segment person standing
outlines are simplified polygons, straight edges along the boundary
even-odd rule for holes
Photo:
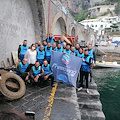
[[[92,82],[93,74],[92,75],[92,70],[95,65],[96,61],[96,57],[95,53],[92,48],[92,45],[90,44],[86,47],[88,47],[88,54],[92,59],[92,63],[90,67],[90,82]]]
[[[66,50],[62,51],[65,53],[71,54],[70,45],[68,44],[67,43]]]
[[[45,53],[43,45],[42,44],[37,52],[37,62],[38,60],[41,66],[43,63],[44,58],[45,60]]]
[[[71,46],[71,55],[72,55],[76,56],[75,51],[74,53],[75,47]]]
[[[51,44],[52,43],[48,42],[48,45],[45,50],[45,58],[48,62],[49,64],[50,62],[51,57],[52,53],[52,49]]]
[[[25,55],[25,58],[28,60],[28,64],[30,65],[30,68],[34,65],[36,60],[37,52],[35,49],[36,49],[35,46],[35,44],[32,44],[30,48],[31,49],[28,49]]]
[[[83,48],[80,47],[77,54],[77,57],[83,58],[84,57]]]
[[[27,40],[24,40],[23,43],[23,45],[19,45],[18,52],[18,57],[21,62],[24,58],[26,52],[29,48],[27,45]]]
[[[75,46],[75,53],[77,54],[80,47],[81,46],[77,43]]]
[[[56,42],[54,42],[52,46],[52,50],[55,51],[56,51]]]
[[[47,47],[47,43],[44,39],[43,43],[44,51]]]
[[[63,37],[60,37],[60,39],[59,43],[61,44],[61,48],[63,49],[63,44],[65,43],[67,42],[65,42]]]
[[[51,86],[54,87],[55,87],[54,82],[54,78],[52,70],[50,66],[47,61],[48,60],[44,60],[43,63],[42,67],[45,73],[44,78],[45,81],[49,79],[50,77],[51,81]]]
[[[63,48],[62,50],[61,45],[59,42],[56,49],[57,52],[63,52]]]
[[[43,79],[44,71],[40,65],[39,61],[36,61],[34,67],[33,65],[30,71],[30,75],[31,79],[30,80],[32,84],[33,85],[37,84],[40,86],[38,87],[43,87],[44,77]]]
[[[80,71],[80,88],[78,88],[78,92],[79,91],[83,89],[83,79],[85,75],[86,85],[86,91],[89,95],[88,85],[88,81],[90,70],[90,66],[92,63],[92,59],[88,54],[88,49],[85,49],[84,57],[82,59],[82,63]]]
[[[47,43],[50,42],[51,44],[52,46],[54,41],[55,41],[53,37],[52,33],[50,33],[48,38],[46,39]]]

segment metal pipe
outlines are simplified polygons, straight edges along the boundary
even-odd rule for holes
[[[50,0],[49,0],[49,4],[48,13],[48,33],[47,33],[49,36],[49,28],[50,16]]]

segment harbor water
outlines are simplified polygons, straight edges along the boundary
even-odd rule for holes
[[[98,86],[98,90],[101,96],[100,95],[100,99],[102,103],[103,107],[103,111],[105,115],[106,119],[107,120],[120,120],[120,69],[103,68],[99,69],[94,69],[93,72],[93,77]]]

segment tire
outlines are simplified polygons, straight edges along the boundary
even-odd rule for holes
[[[17,75],[13,73],[7,72],[9,73],[2,74],[2,80],[0,82],[0,90],[2,94],[10,100],[13,100],[21,98],[25,93],[26,91],[26,87],[24,81],[21,79],[22,78]],[[9,88],[6,83],[8,83],[8,80],[14,80],[12,81],[14,85],[15,84],[19,84],[16,86],[19,86],[17,90],[12,91],[12,89],[9,89]]]

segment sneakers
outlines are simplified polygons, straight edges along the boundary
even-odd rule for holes
[[[86,93],[90,94],[88,93],[90,93],[88,89],[87,88]]]
[[[78,88],[78,91],[80,91],[84,88],[79,87],[81,88]]]

